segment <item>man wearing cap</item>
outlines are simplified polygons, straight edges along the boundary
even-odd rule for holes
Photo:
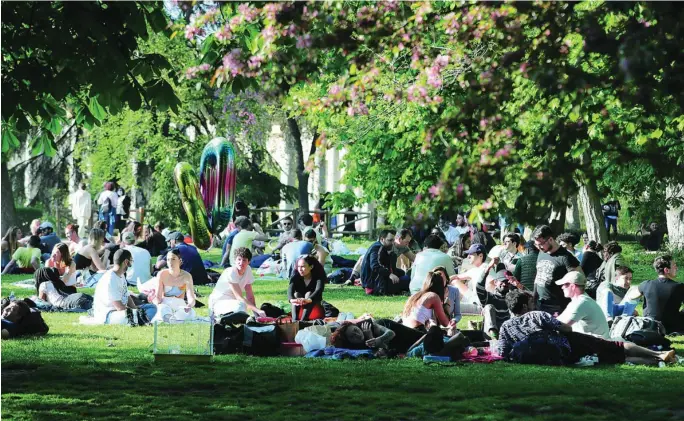
[[[540,251],[536,265],[537,271],[535,279],[534,292],[540,310],[553,314],[562,312],[569,302],[556,282],[562,278],[566,273],[574,271],[582,272],[579,262],[575,256],[557,243],[550,227],[545,224],[536,228],[532,235],[535,245]]]
[[[145,283],[152,278],[151,273],[151,256],[148,250],[134,245],[136,238],[134,232],[124,232],[122,235],[122,248],[129,251],[133,258],[131,266],[128,269],[126,273],[126,279],[129,285],[136,285]]]
[[[571,326],[573,331],[575,332],[597,336],[606,339],[610,339],[610,330],[605,316],[599,305],[585,293],[586,278],[584,274],[579,272],[574,271],[568,273],[561,279],[555,282],[562,288],[565,297],[570,299],[570,302],[562,313],[556,318],[561,322]]]
[[[170,231],[166,237],[167,242],[170,248],[178,249],[181,255],[181,269],[191,274],[194,285],[204,285],[209,282],[206,271],[201,256],[195,247],[184,243],[185,236],[181,233],[176,231]],[[166,250],[160,257],[155,266],[158,270],[166,267],[166,257],[168,250]]]
[[[476,285],[482,276],[486,277],[488,271],[488,267],[484,265],[485,257],[485,245],[479,244],[472,244],[466,252],[469,263],[473,266],[467,271],[462,274],[455,275],[450,278],[451,284],[457,287],[461,294],[461,312],[467,314],[480,314],[482,309],[477,293]]]
[[[44,222],[40,225],[39,230],[41,243],[40,247],[43,261],[49,259],[51,253],[54,248],[54,246],[62,241],[54,232],[54,226],[49,222]]]

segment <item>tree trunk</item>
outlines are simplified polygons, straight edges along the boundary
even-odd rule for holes
[[[551,229],[556,236],[564,232],[565,230],[565,221],[566,217],[565,212],[565,208],[558,209],[552,208],[551,215],[549,219],[549,225]]]
[[[580,215],[578,199],[577,195],[574,195],[570,198],[566,212],[566,222],[569,230],[574,231],[579,231],[581,228],[580,219]]]
[[[666,214],[668,233],[669,245],[671,249],[684,250],[684,184],[669,184],[666,188],[666,199],[668,203]]]
[[[608,240],[608,235],[603,220],[603,215],[601,211],[601,204],[595,180],[586,180],[580,185],[579,194],[579,202],[584,216],[588,238],[605,245]]]
[[[7,166],[7,159],[4,155],[2,158],[1,167],[0,197],[2,198],[0,201],[0,235],[4,236],[9,227],[18,224],[14,200],[14,196],[12,188],[12,184]]]
[[[302,146],[301,133],[297,121],[293,118],[287,118],[287,123],[294,140],[294,147],[296,163],[296,171],[298,183],[298,201],[300,214],[307,213],[309,212],[309,200],[308,189],[309,173],[305,167],[305,160]],[[311,145],[310,156],[316,151],[316,146],[315,141],[318,134],[314,133],[314,138]]]

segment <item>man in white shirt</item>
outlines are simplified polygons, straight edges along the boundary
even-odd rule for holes
[[[566,298],[570,298],[571,301],[564,310],[557,318],[561,322],[571,326],[573,331],[600,337],[607,340],[610,340],[610,330],[605,316],[599,305],[584,292],[586,283],[586,278],[584,274],[580,272],[569,272],[562,278],[556,282],[556,285],[560,285]]]
[[[427,273],[437,267],[444,267],[449,277],[455,275],[455,271],[452,259],[445,253],[439,250],[443,243],[442,239],[436,235],[429,235],[424,242],[424,249],[416,255],[411,273],[411,279],[409,287],[411,294],[414,294],[420,290],[425,280]]]
[[[134,314],[128,310],[138,310],[129,293],[124,275],[133,262],[130,251],[123,249],[119,249],[114,255],[114,266],[101,277],[95,289],[93,309],[95,321],[104,324],[130,324],[130,315]],[[141,307],[144,311],[148,319],[152,319],[156,313],[156,306],[152,304],[146,304]]]
[[[131,253],[133,260],[133,262],[126,272],[126,276],[128,284],[133,285],[143,284],[152,278],[151,273],[152,260],[149,251],[143,248],[134,245],[136,238],[134,232],[125,232],[122,236],[123,248]]]
[[[252,287],[254,280],[253,274],[249,264],[252,257],[251,251],[245,247],[235,248],[233,254],[235,257],[234,264],[223,272],[209,298],[209,306],[215,315],[221,315],[233,312],[247,312],[249,309],[259,316],[265,316],[265,313],[257,307]]]
[[[465,314],[480,314],[482,308],[477,293],[477,281],[481,278],[483,270],[488,269],[484,264],[486,258],[484,245],[480,244],[472,244],[466,252],[469,262],[472,267],[464,273],[456,275],[450,277],[451,284],[459,289],[461,294],[461,312]]]
[[[90,193],[86,189],[86,183],[80,183],[79,188],[71,197],[72,216],[77,222],[79,228],[78,237],[87,237],[90,229],[92,226],[92,198]]]

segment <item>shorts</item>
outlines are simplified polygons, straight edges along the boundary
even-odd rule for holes
[[[570,345],[571,351],[569,358],[571,363],[577,362],[584,356],[597,354],[600,364],[620,364],[624,363],[626,359],[624,347],[624,342],[619,342],[606,340],[595,336],[575,332],[565,333]]]

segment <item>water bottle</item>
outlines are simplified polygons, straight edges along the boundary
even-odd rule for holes
[[[11,294],[10,292],[9,298],[10,302],[12,302],[16,300],[16,298],[14,292],[15,291],[11,291]]]

